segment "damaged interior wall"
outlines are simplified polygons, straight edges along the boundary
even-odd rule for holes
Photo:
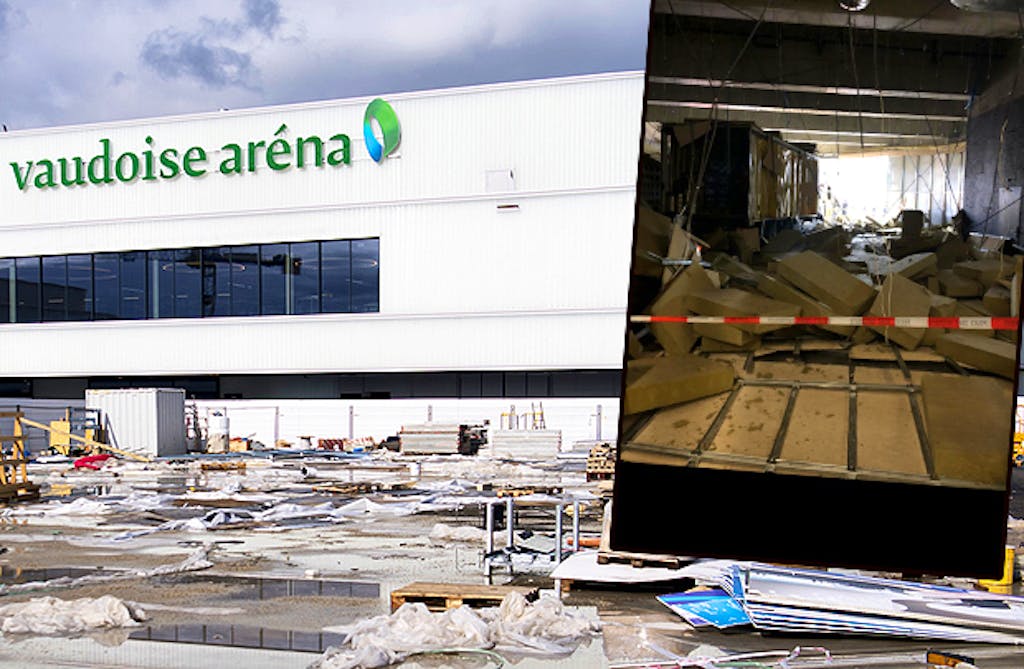
[[[891,221],[904,209],[923,211],[928,225],[936,227],[948,225],[963,205],[964,151],[962,143],[947,151],[932,148],[883,154],[849,155],[819,158],[819,211],[827,221],[840,222],[866,221],[869,217],[880,223]],[[818,149],[829,149],[828,144]]]
[[[947,225],[962,207],[965,158],[962,146],[957,150],[939,152],[933,149],[911,155],[905,153],[889,156],[889,180],[887,196],[888,206],[887,215],[894,218],[902,209],[923,210],[929,223],[935,227]]]
[[[972,223],[972,231],[1009,237],[1020,243],[1024,240],[1020,202],[1024,180],[1024,62],[1024,53],[1018,45],[1016,54],[1009,58],[1007,68],[973,101],[968,124],[964,207]]]

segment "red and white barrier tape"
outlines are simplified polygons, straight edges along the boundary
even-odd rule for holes
[[[803,325],[821,326],[880,327],[893,327],[917,329],[1011,330],[1018,330],[1019,319],[1014,317],[899,317],[865,316],[846,317],[842,316],[824,317],[809,316],[787,317],[753,316],[667,316],[636,315],[629,317],[632,323],[657,323],[753,325],[784,326]]]

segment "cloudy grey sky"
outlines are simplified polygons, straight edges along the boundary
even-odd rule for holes
[[[640,69],[644,68],[649,0],[221,0],[0,0],[0,120],[12,130],[38,127],[295,102],[564,75]]]

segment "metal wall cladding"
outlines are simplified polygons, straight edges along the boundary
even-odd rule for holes
[[[209,223],[188,218],[278,210],[368,207],[439,198],[488,196],[488,171],[512,170],[517,193],[635,186],[643,92],[643,73],[633,72],[386,95],[402,125],[402,140],[396,152],[378,164],[369,157],[363,142],[363,116],[369,97],[237,111],[5,133],[0,138],[0,149],[4,162],[26,166],[31,161],[81,157],[87,160],[101,153],[101,139],[110,139],[112,156],[174,149],[182,153],[194,146],[206,149],[205,175],[43,189],[20,188],[11,169],[0,176],[0,246],[13,255],[30,246],[32,234],[46,235],[40,224],[63,229],[88,226],[89,239],[54,239],[61,248],[50,247],[50,253],[90,250],[120,250],[146,240],[156,249],[172,241],[168,230],[158,230],[160,219],[174,219],[178,243],[192,243],[191,234]],[[230,154],[221,147],[282,139],[296,147],[299,138],[319,137],[323,140],[342,132],[351,138],[351,163],[271,170],[259,155],[255,170],[222,175],[217,167]],[[111,237],[104,229],[126,221],[144,221],[146,230],[138,240]],[[215,244],[243,242],[231,229],[224,229]]]
[[[181,455],[186,453],[184,417],[184,390],[169,388],[133,388],[129,389],[90,389],[86,391],[86,407],[101,410],[107,441],[111,446],[149,457]]]
[[[76,324],[19,324],[0,326],[0,369],[5,376],[49,377],[138,374],[144,375],[366,372],[621,369],[625,308],[529,311],[500,311],[500,293],[493,300],[494,312],[479,313],[322,315],[152,321],[110,321]],[[626,275],[622,275],[621,298],[625,302]]]
[[[254,172],[68,188],[18,190],[10,170],[0,176],[0,248],[4,257],[374,237],[380,238],[380,313],[247,318],[0,325],[0,375],[42,377],[77,375],[172,375],[177,374],[617,368],[621,366],[623,317],[626,305],[643,91],[643,73],[623,73],[386,96],[402,122],[402,144],[379,165],[367,156],[361,137],[366,98],[243,111],[0,134],[4,163],[93,154],[103,137],[124,150],[142,151],[150,135],[156,148],[200,146],[217,149],[229,142],[272,139],[282,123],[288,138],[345,131],[352,139],[351,165],[271,171],[262,165]],[[488,174],[511,169],[514,191],[496,191]]]

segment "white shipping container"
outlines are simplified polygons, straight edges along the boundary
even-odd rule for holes
[[[169,388],[132,388],[128,389],[90,389],[86,391],[86,408],[100,410],[102,423],[108,444],[117,448],[150,457],[184,455],[186,451],[184,412],[185,391],[181,389]]]

